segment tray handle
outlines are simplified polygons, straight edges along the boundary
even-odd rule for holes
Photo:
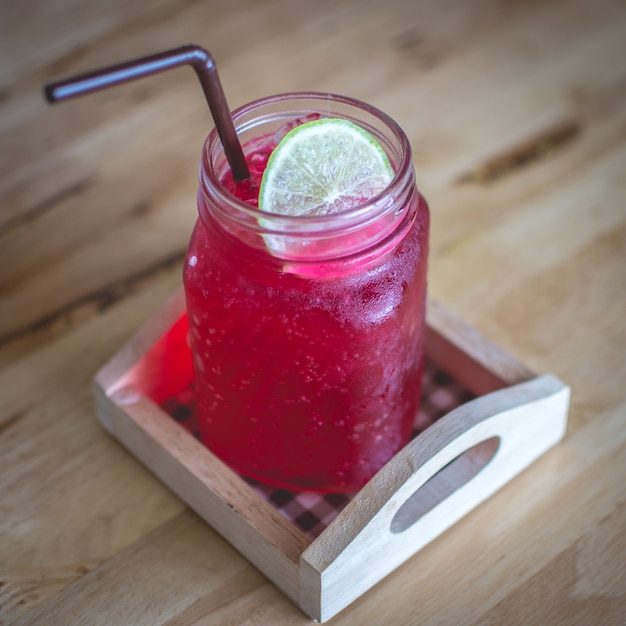
[[[328,527],[303,553],[300,560],[300,606],[318,621],[330,618],[428,543],[441,534],[559,441],[565,434],[569,401],[569,388],[552,375],[544,375],[478,398],[450,412],[417,437],[382,468]]]

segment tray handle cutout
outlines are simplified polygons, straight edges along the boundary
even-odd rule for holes
[[[300,606],[320,622],[330,618],[455,523],[563,438],[565,433],[569,400],[569,388],[552,375],[544,375],[475,399],[449,413],[427,429],[404,448],[360,491],[343,511],[304,552],[300,560]]]
[[[395,534],[404,532],[430,511],[465,484],[486,467],[498,450],[500,445],[500,437],[490,437],[484,441],[474,445],[454,459],[437,472],[412,494],[399,508],[391,520],[390,531]]]

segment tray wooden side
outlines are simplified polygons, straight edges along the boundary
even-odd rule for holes
[[[466,388],[478,396],[532,379],[536,374],[499,346],[485,337],[462,319],[436,301],[427,300],[426,353],[434,364],[446,371]]]
[[[158,349],[161,339],[184,316],[184,297],[181,288],[98,373],[93,382],[97,411],[102,425],[206,521],[221,534],[306,613],[320,622],[330,618],[483,501],[559,440],[565,432],[569,389],[552,376],[536,377],[529,369],[441,306],[430,301],[428,306],[426,350],[428,358],[479,397],[460,407],[433,424],[406,446],[359,492],[333,522],[313,541],[148,397],[141,367],[148,352]]]
[[[565,432],[569,390],[553,376],[546,375],[475,399],[449,413],[416,437],[373,477],[338,516],[303,553],[300,566],[301,608],[320,621],[328,620],[494,493],[561,439]]]
[[[131,387],[121,387],[105,400],[98,390],[100,413],[104,418],[111,433],[173,491],[260,570],[295,603],[299,602],[298,568],[300,556],[310,542],[307,537],[239,476],[173,420],[148,398]]]

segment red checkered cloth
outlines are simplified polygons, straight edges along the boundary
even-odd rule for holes
[[[349,502],[352,497],[348,494],[324,494],[302,491],[291,491],[269,486],[250,479],[246,479],[253,488],[270,502],[284,515],[312,539],[317,537]],[[425,365],[420,409],[415,422],[414,436],[418,434],[448,412],[474,398],[474,396],[446,373],[437,369],[427,361]],[[192,383],[189,387],[175,397],[168,398],[161,403],[161,408],[197,437],[199,437],[195,417],[195,396]]]

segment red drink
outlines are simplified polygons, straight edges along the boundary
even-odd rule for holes
[[[401,129],[379,111],[347,99],[296,93],[251,104],[234,114],[245,143],[253,179],[244,184],[233,184],[214,132],[205,144],[198,201],[200,217],[193,232],[184,269],[184,278],[195,372],[201,437],[209,448],[242,474],[282,487],[328,491],[350,491],[358,489],[408,441],[418,406],[422,360],[429,209],[416,191],[408,144]],[[347,213],[313,219],[263,214],[255,208],[256,192],[269,153],[277,141],[272,133],[290,121],[313,112],[336,117],[345,116],[365,126],[384,146],[397,175],[383,195]]]

